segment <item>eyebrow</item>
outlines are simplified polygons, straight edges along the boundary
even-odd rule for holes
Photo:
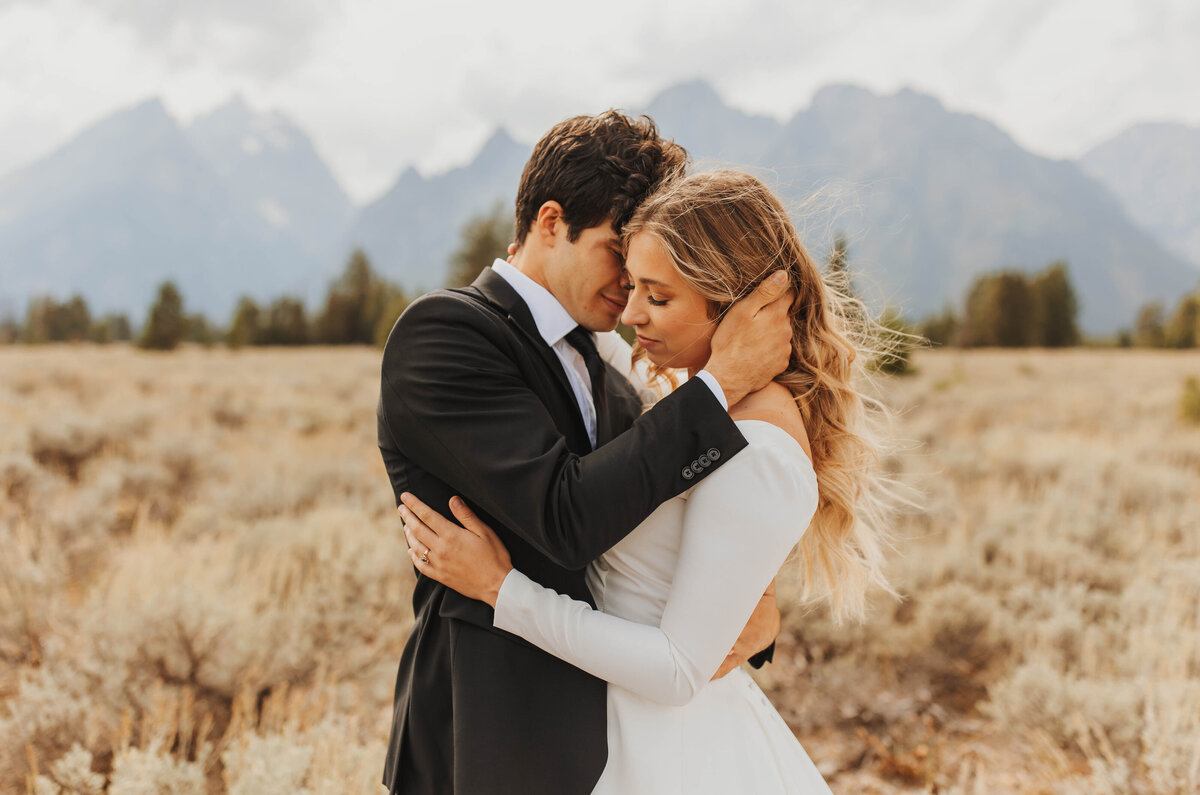
[[[665,283],[656,280],[644,278],[640,278],[636,280],[643,285],[660,287],[661,288],[671,289],[671,286]]]

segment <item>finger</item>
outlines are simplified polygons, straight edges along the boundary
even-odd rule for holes
[[[785,288],[774,298],[770,300],[756,311],[756,315],[765,312],[770,312],[774,313],[780,317],[786,317],[790,312],[798,297],[793,289],[789,286],[785,286]]]
[[[415,551],[419,556],[423,555],[427,556],[429,549],[423,545],[415,538],[413,536],[409,528],[405,526],[404,530],[407,543],[410,551]]]
[[[490,532],[490,527],[480,520],[460,497],[454,496],[449,502],[449,507],[452,513],[465,529],[477,536],[486,537]]]
[[[436,536],[439,532],[433,529],[432,515],[436,517],[436,512],[412,495],[401,495],[402,502],[406,496],[412,497],[412,502],[406,502],[399,508],[401,519],[414,525],[418,524],[424,527]],[[422,515],[416,508],[424,508],[426,513]]]
[[[415,567],[423,574],[430,576],[432,569],[432,561],[428,559],[424,559],[410,548],[409,553],[410,559]]]
[[[437,544],[439,537],[414,515],[411,511],[407,511],[404,515],[406,534],[408,538],[417,540],[425,550],[433,549]]]
[[[402,508],[406,509],[416,518],[420,520],[430,532],[436,534],[434,527],[437,519],[446,520],[439,515],[411,493],[406,492],[401,495],[402,504]],[[403,511],[400,515],[404,516]]]
[[[783,295],[786,291],[788,283],[788,273],[783,270],[779,270],[764,280],[751,294],[748,298],[760,308],[772,303]]]

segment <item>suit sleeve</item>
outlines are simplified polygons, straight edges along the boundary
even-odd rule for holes
[[[581,569],[626,535],[662,503],[708,476],[747,444],[738,429],[704,383],[685,384],[637,420],[632,428],[605,446],[583,457],[572,454],[542,400],[524,379],[514,356],[531,354],[507,343],[500,321],[465,297],[441,291],[418,300],[401,316],[385,347],[379,410],[383,423],[399,449],[563,568]]]
[[[685,513],[683,538],[673,583],[659,626],[648,626],[606,614],[535,583],[514,569],[505,580],[496,603],[494,625],[524,638],[582,670],[653,701],[673,705],[686,704],[709,682],[743,629],[761,595],[809,523],[817,505],[816,480],[791,450],[754,446],[692,490]]]

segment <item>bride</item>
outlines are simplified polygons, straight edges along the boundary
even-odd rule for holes
[[[687,492],[663,504],[635,530],[591,565],[586,575],[598,609],[545,588],[513,569],[503,544],[457,497],[449,506],[464,528],[447,521],[409,494],[400,509],[414,564],[423,574],[495,607],[493,624],[608,682],[608,762],[595,793],[827,793],[829,788],[793,734],[744,669],[722,676],[724,660],[759,600],[797,543],[807,596],[827,598],[836,617],[861,617],[869,585],[887,586],[881,571],[881,533],[885,507],[876,445],[865,425],[874,403],[853,386],[864,359],[852,343],[863,313],[845,311],[846,297],[824,282],[777,198],[757,178],[735,171],[695,174],[668,185],[644,204],[624,230],[629,301],[621,320],[638,332],[634,360],[648,359],[650,376],[674,384],[672,369],[702,370],[710,354],[709,342],[723,312],[768,274],[783,267],[797,296],[790,313],[794,330],[791,366],[776,381],[729,409],[750,446]],[[711,450],[690,464],[697,474],[720,454]]]

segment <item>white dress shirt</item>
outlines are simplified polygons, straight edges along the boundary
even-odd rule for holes
[[[583,418],[593,449],[596,447],[596,414],[590,379],[583,356],[564,339],[578,324],[547,289],[504,260],[496,258],[492,267],[518,294],[528,307],[540,334],[562,363]],[[695,376],[707,385],[724,408],[729,408],[724,393],[714,376],[703,370]],[[597,340],[598,350],[610,352],[604,358],[610,361],[611,352],[616,346],[612,340]],[[615,331],[606,333],[605,337],[615,337],[623,346],[628,347]],[[644,385],[635,383],[636,388]]]

